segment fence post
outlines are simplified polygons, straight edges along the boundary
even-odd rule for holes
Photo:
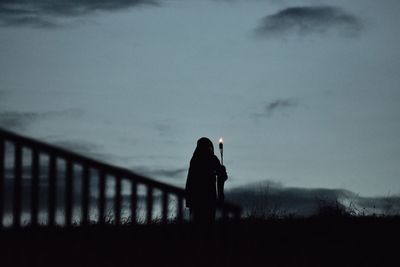
[[[31,187],[32,185],[31,192],[31,222],[32,226],[37,226],[38,222],[38,210],[39,184],[39,155],[38,151],[34,148],[32,151],[31,173]]]
[[[168,194],[167,192],[163,190],[162,193],[162,221],[164,224],[167,223],[168,215]]]
[[[99,177],[99,219],[99,224],[102,225],[105,223],[105,197],[106,179],[106,175],[104,170],[100,170]]]
[[[56,161],[56,157],[54,154],[50,154],[48,176],[48,225],[50,226],[54,226],[55,224],[55,219],[56,199],[56,179],[57,173],[56,175],[57,170]]]
[[[147,209],[146,216],[146,220],[147,224],[150,224],[152,220],[153,202],[153,190],[152,186],[147,185],[146,207]]]
[[[90,180],[89,182],[90,177],[90,173],[88,165],[84,164],[83,167],[83,171],[82,190],[82,220],[81,224],[84,226],[88,225],[89,221],[89,192]]]
[[[120,175],[115,177],[116,181],[115,188],[116,192],[115,193],[115,201],[114,205],[115,211],[114,210],[115,216],[115,224],[118,225],[120,224],[121,220],[121,179]]]
[[[21,222],[21,176],[22,170],[21,172],[22,166],[22,149],[21,144],[17,143],[15,143],[14,160],[14,197],[13,202],[14,200],[13,213],[13,226],[15,227],[19,227]]]
[[[71,160],[67,158],[66,163],[66,189],[65,193],[66,193],[65,199],[66,199],[65,207],[66,211],[65,218],[65,222],[66,226],[71,226],[72,224],[72,219],[73,197],[72,199],[73,191],[73,165]]]
[[[137,214],[137,185],[136,181],[132,180],[131,181],[131,199],[130,203],[131,211],[131,225],[136,224]]]
[[[3,140],[1,135],[0,137],[0,230],[3,226],[4,208],[4,194],[5,192],[4,187],[5,179],[4,170],[5,150],[5,143],[4,138]]]
[[[180,195],[178,195],[177,215],[177,219],[179,223],[182,223],[183,221],[183,197]]]

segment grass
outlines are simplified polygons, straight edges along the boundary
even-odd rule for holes
[[[13,263],[1,266],[181,266],[343,266],[400,266],[398,256],[398,240],[400,240],[400,217],[353,216],[346,213],[330,212],[326,213],[326,208],[317,216],[302,218],[288,216],[281,218],[264,218],[252,216],[236,221],[217,221],[214,225],[202,226],[186,223],[180,224],[173,221],[165,225],[156,222],[149,225],[131,225],[127,223],[120,226],[109,224],[102,226],[95,224],[84,227],[28,227],[17,229],[10,228],[0,231],[1,261]]]

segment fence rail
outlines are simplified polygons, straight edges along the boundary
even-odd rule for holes
[[[128,196],[130,216],[130,223],[138,223],[138,206],[139,200],[144,199],[145,205],[145,223],[151,223],[153,219],[155,197],[159,198],[161,221],[165,223],[171,216],[175,215],[174,219],[181,223],[184,219],[184,205],[185,193],[183,189],[154,180],[137,174],[129,170],[98,161],[76,153],[4,130],[0,128],[0,227],[4,226],[5,214],[12,214],[12,221],[10,225],[17,227],[21,226],[21,220],[23,200],[27,192],[23,192],[23,183],[28,183],[29,203],[28,211],[23,211],[30,216],[30,224],[34,226],[39,224],[40,201],[44,198],[47,204],[46,213],[48,226],[56,226],[56,215],[58,207],[57,200],[63,195],[64,225],[69,226],[74,223],[73,209],[78,207],[80,211],[80,225],[87,225],[93,221],[90,217],[91,210],[90,206],[95,190],[97,194],[96,203],[97,218],[96,223],[103,224],[107,221],[107,212],[106,205],[110,200],[107,196],[108,185],[107,181],[110,177],[114,180],[113,213],[113,220],[116,225],[122,223],[123,202]],[[225,203],[217,207],[221,216],[239,218],[241,211],[240,207],[230,203]],[[43,193],[40,187],[42,180],[41,175],[44,168],[47,179],[47,192]],[[74,205],[77,182],[81,183],[79,203]],[[130,184],[130,194],[122,194],[122,182]],[[5,198],[8,183],[12,184],[12,198]],[[98,185],[95,187],[90,185],[93,180],[93,173],[97,173]],[[175,211],[171,211],[169,204],[172,198],[176,199]],[[139,186],[144,187],[146,195],[139,195]],[[80,181],[76,171],[77,167],[81,169]],[[5,212],[8,205],[12,212]],[[46,164],[43,164],[43,157],[47,159]],[[58,176],[63,176],[63,184]],[[154,191],[161,192],[156,197]],[[60,161],[64,163],[61,169]]]

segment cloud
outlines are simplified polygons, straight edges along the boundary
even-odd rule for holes
[[[170,136],[173,134],[174,127],[173,127],[171,122],[169,121],[163,121],[165,122],[156,123],[155,128],[158,133],[158,135],[163,137]]]
[[[266,104],[263,112],[255,114],[256,118],[265,117],[270,117],[277,111],[288,110],[286,109],[292,108],[298,106],[298,102],[296,99],[292,98],[286,98],[284,99],[278,98]]]
[[[33,1],[23,0],[0,0],[0,25],[7,26],[20,26],[27,25],[33,27],[45,27],[47,28],[60,26],[56,19],[59,17],[69,17],[85,15],[99,11],[114,11],[144,5],[157,5],[159,0],[59,0],[55,1],[49,0],[37,0]]]
[[[48,19],[38,17],[34,16],[27,17],[23,16],[19,16],[15,17],[11,16],[5,16],[0,19],[0,26],[21,26],[30,25],[31,27],[38,28],[57,28],[60,26],[59,25],[52,21]]]
[[[107,161],[108,160],[112,158],[113,158],[113,156],[106,153],[102,152],[102,147],[93,143],[77,140],[63,140],[59,141],[50,141],[49,143],[58,147],[62,148],[66,150],[80,154],[94,159]]]
[[[400,197],[396,196],[380,197],[361,197],[354,193],[343,189],[329,189],[319,188],[313,189],[296,187],[288,187],[269,181],[259,182],[231,190],[226,193],[226,200],[242,205],[245,214],[262,215],[286,215],[291,214],[301,216],[310,216],[317,213],[322,204],[336,203],[345,209],[359,215],[380,214],[393,215],[400,214]]]
[[[3,98],[7,96],[8,92],[9,91],[1,90],[0,91],[0,97]]]
[[[4,128],[8,130],[14,130],[19,131],[24,130],[32,124],[36,122],[40,119],[47,119],[55,117],[63,116],[74,117],[72,118],[79,117],[83,112],[79,109],[67,109],[65,110],[56,111],[40,112],[30,112],[8,111],[0,111],[0,128]]]
[[[148,177],[155,178],[161,177],[164,178],[177,179],[182,178],[182,177],[187,171],[187,169],[181,168],[174,168],[168,169],[158,168],[138,167],[134,167],[133,170],[136,173],[138,173]]]
[[[264,17],[255,31],[257,37],[269,37],[284,36],[292,34],[297,34],[301,36],[313,34],[321,34],[329,32],[336,32],[343,35],[349,36],[353,36],[359,33],[362,28],[362,24],[359,18],[352,14],[338,7],[328,6],[305,6],[301,7],[291,7],[281,10],[274,14]]]
[[[0,127],[7,129],[21,130],[25,129],[28,125],[32,123],[39,118],[43,116],[42,114],[31,112],[4,112],[0,113]]]

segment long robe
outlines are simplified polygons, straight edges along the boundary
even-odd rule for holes
[[[202,155],[194,155],[191,160],[186,183],[186,206],[189,207],[196,217],[200,219],[204,218],[205,219],[213,219],[215,216],[215,212],[217,200],[223,200],[223,191],[219,190],[220,194],[218,197],[217,192],[217,183],[220,187],[227,178],[225,167],[221,165],[219,159],[213,154],[204,154]]]

